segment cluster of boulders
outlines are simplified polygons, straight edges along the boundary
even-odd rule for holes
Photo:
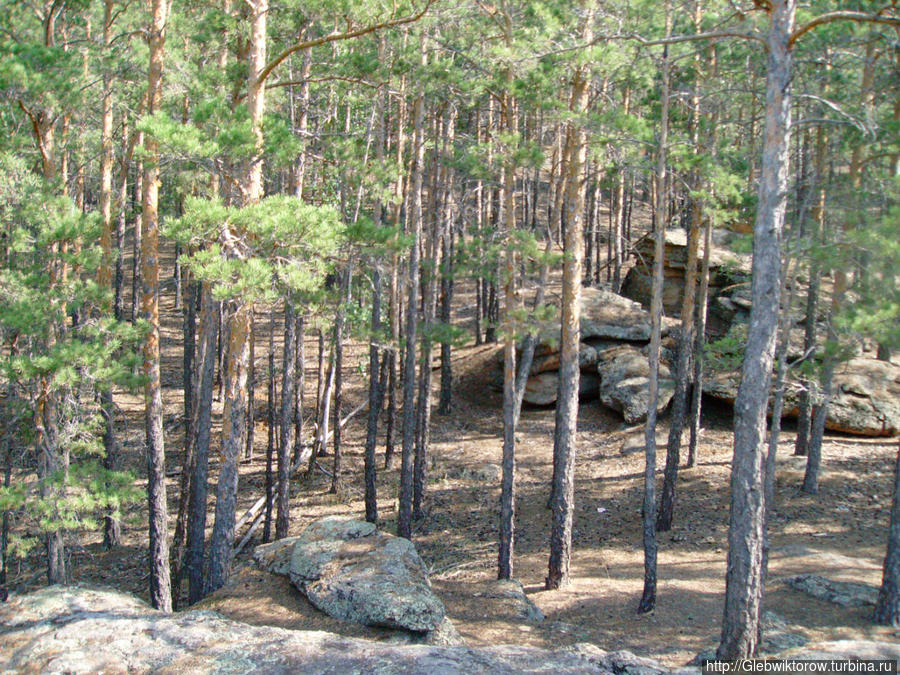
[[[599,398],[601,404],[619,412],[628,424],[646,420],[649,402],[649,369],[647,353],[651,327],[650,306],[654,252],[652,239],[646,237],[635,244],[636,265],[629,270],[619,295],[606,288],[583,288],[581,301],[580,394],[581,399]],[[825,426],[831,430],[870,436],[888,436],[900,433],[900,366],[875,358],[871,345],[858,343],[855,357],[838,365],[833,382],[833,393]],[[708,341],[730,336],[739,344],[745,335],[750,312],[750,257],[731,253],[724,245],[730,233],[716,232],[710,252],[710,281],[706,333]],[[684,285],[684,273],[687,263],[687,241],[683,230],[666,232],[664,267],[663,317],[658,409],[663,412],[674,394],[673,370],[679,321]],[[556,401],[559,378],[558,325],[546,327],[540,334],[523,401],[533,405],[552,405]],[[709,370],[704,382],[703,394],[733,404],[741,376],[735,365],[723,370]],[[791,362],[803,356],[804,317],[798,316],[792,324],[787,356]],[[786,387],[784,417],[798,416],[801,384],[789,380]],[[823,316],[819,316],[819,349],[823,348],[826,329]]]
[[[638,303],[604,288],[584,288],[581,295],[580,394],[581,399],[598,398],[605,405],[619,411],[628,422],[634,422],[647,417],[649,375],[647,351],[651,330],[651,315]],[[530,375],[525,387],[524,402],[534,405],[550,405],[556,402],[559,374],[558,329],[548,328],[540,334]],[[666,339],[661,372],[659,407],[663,409],[668,404],[674,390],[674,384],[669,373],[669,365],[675,340]],[[662,333],[667,339],[679,322],[664,317]]]

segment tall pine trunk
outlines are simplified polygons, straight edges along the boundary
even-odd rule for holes
[[[168,612],[172,610],[168,539],[168,519],[166,494],[162,396],[160,375],[159,262],[159,231],[158,212],[159,162],[156,138],[148,136],[144,143],[146,154],[142,184],[142,215],[141,276],[142,280],[141,315],[148,323],[149,329],[144,346],[144,374],[147,378],[146,391],[146,422],[149,518],[150,596],[152,607]],[[164,34],[168,10],[166,0],[152,0],[152,20],[149,37],[150,53],[147,105],[149,115],[159,110],[162,99],[162,76],[164,56]]]
[[[659,386],[659,360],[660,352],[665,240],[667,202],[668,198],[667,169],[669,99],[669,67],[668,45],[663,50],[661,93],[661,115],[657,158],[654,215],[655,224],[654,239],[654,262],[651,307],[651,339],[649,349],[649,380],[648,409],[644,435],[645,449],[644,494],[642,509],[642,539],[644,554],[644,574],[642,595],[637,612],[644,613],[654,610],[656,599],[657,581],[656,490],[656,430]],[[665,7],[666,38],[671,35],[672,25],[671,1],[666,0]]]
[[[581,119],[574,119],[568,125],[567,178],[565,197],[565,220],[563,278],[561,317],[559,384],[556,409],[553,458],[554,462],[551,508],[550,552],[546,588],[556,590],[569,584],[574,508],[574,479],[579,385],[580,305],[582,278],[585,187],[583,177],[587,150],[586,139]],[[581,116],[587,111],[590,75],[589,67],[581,64],[573,74],[570,111],[574,116]],[[588,44],[593,36],[593,5],[588,5],[581,21],[581,38]]]
[[[751,291],[752,306],[740,384],[735,404],[734,439],[725,604],[720,645],[717,650],[717,658],[731,660],[753,656],[759,643],[763,588],[762,565],[765,523],[764,517],[763,459],[766,443],[766,416],[778,318],[781,263],[781,242],[786,202],[790,139],[792,56],[791,38],[797,0],[772,0],[770,11],[770,28],[766,40],[768,48],[766,91],[766,128],[754,234]]]
[[[194,390],[196,397],[190,428],[190,435],[194,437],[194,455],[192,485],[189,501],[187,532],[187,561],[189,588],[189,601],[192,605],[204,596],[203,562],[207,511],[208,465],[211,428],[212,401],[216,360],[216,346],[219,323],[217,303],[207,282],[203,282],[199,288],[201,310]]]
[[[419,251],[422,229],[423,211],[422,198],[424,175],[425,138],[424,133],[424,91],[420,89],[415,103],[414,122],[414,153],[413,184],[411,188],[411,240],[406,282],[407,297],[405,347],[403,370],[402,448],[401,457],[400,492],[397,535],[411,539],[412,529],[414,486],[414,455],[416,411],[415,406],[416,380],[415,373],[417,332],[417,315],[419,288]],[[423,37],[420,51],[422,66],[426,64],[425,42]]]
[[[285,323],[280,420],[281,435],[279,441],[277,462],[278,480],[277,513],[275,532],[275,539],[282,539],[288,535],[290,520],[290,480],[291,452],[294,446],[294,434],[295,430],[294,417],[296,406],[295,387],[297,323],[293,302],[289,299],[285,304]]]

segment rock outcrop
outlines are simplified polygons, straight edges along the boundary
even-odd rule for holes
[[[600,396],[602,403],[620,412],[628,411],[625,420],[632,422],[646,417],[646,401],[640,414],[641,385],[638,381],[622,382],[620,377],[606,385],[607,397],[603,398],[603,373],[608,371],[612,374],[620,372],[621,360],[615,364],[609,364],[614,349],[627,347],[636,353],[649,342],[651,330],[651,316],[638,303],[604,288],[583,288],[581,300],[581,342],[579,352],[580,381],[579,396],[581,400],[590,400]],[[558,328],[543,330],[540,335],[524,396],[524,402],[534,405],[551,405],[556,403],[559,379]],[[669,335],[679,322],[663,317],[662,335]],[[667,397],[661,409],[669,402]],[[664,391],[670,387],[666,382]]]
[[[446,625],[444,605],[431,589],[426,568],[410,540],[379,532],[373,524],[347,517],[331,516],[312,522],[300,536],[257,547],[252,555],[258,566],[273,573],[288,575],[292,582],[315,607],[332,617],[364,625],[402,629],[418,633],[435,633],[435,639],[445,641],[456,632]]]
[[[892,436],[900,433],[900,366],[875,359],[862,357],[849,360],[839,365],[834,374],[833,392],[826,419],[826,429],[864,436]],[[710,375],[704,382],[703,392],[712,397],[732,404],[735,400],[740,380],[740,372],[728,371]],[[799,391],[796,386],[788,385],[785,396],[784,417],[796,417],[799,412]]]
[[[668,671],[658,663],[626,652],[607,652],[588,644],[553,651],[509,645],[481,649],[377,643],[316,631],[298,631],[239,623],[207,610],[164,615],[132,596],[107,590],[54,586],[26,595],[14,596],[0,608],[0,671],[48,673],[246,673],[330,673],[348,675],[359,673],[406,674],[457,673],[643,673],[650,675]]]
[[[684,290],[684,273],[687,263],[687,234],[683,229],[667,229],[665,238],[664,267],[663,306],[666,316],[679,317]],[[749,279],[750,267],[750,256],[735,254],[724,247],[714,243],[710,251],[710,316],[714,314],[716,299],[724,289],[738,281]],[[649,235],[634,243],[636,265],[628,271],[620,293],[649,309],[652,293],[652,271],[654,259],[654,240]],[[722,229],[714,233],[714,241],[724,242],[732,234]],[[714,329],[717,324],[717,318],[712,318],[710,324]],[[729,308],[727,301],[721,309],[727,314]],[[701,237],[698,270],[703,247]],[[734,307],[733,311],[740,311],[740,307]]]

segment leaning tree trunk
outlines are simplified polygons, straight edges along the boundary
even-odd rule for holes
[[[658,531],[668,531],[673,523],[677,479],[683,430],[688,412],[688,398],[692,373],[691,368],[695,311],[694,313],[697,264],[700,227],[699,218],[701,213],[698,205],[694,207],[689,228],[687,265],[685,271],[685,283],[681,314],[681,330],[679,336],[678,349],[674,375],[675,379],[675,390],[672,406],[671,421],[667,444],[666,463],[659,510],[656,526]]]
[[[781,263],[781,240],[784,221],[788,178],[791,105],[792,53],[791,36],[797,0],[772,0],[770,12],[770,29],[767,39],[766,129],[754,235],[751,292],[752,307],[740,385],[735,403],[734,452],[732,467],[728,557],[726,577],[726,593],[721,640],[716,658],[731,660],[753,656],[759,643],[763,588],[762,565],[765,521],[764,515],[763,464],[766,434],[766,416],[778,318]]]
[[[191,425],[195,395],[193,391],[195,344],[196,340],[195,327],[195,313],[199,289],[197,281],[190,281],[188,287],[188,301],[184,308],[183,355],[183,380],[185,436],[175,533],[171,550],[171,576],[173,587],[173,609],[178,608],[183,576],[186,545],[186,534],[189,502],[192,489],[193,467],[195,460],[194,436],[191,432]]]

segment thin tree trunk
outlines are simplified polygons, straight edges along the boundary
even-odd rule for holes
[[[669,65],[668,46],[663,50],[661,93],[661,114],[656,173],[654,249],[654,273],[651,304],[651,338],[649,350],[649,379],[648,410],[645,428],[645,451],[644,496],[642,510],[642,536],[644,555],[644,580],[642,596],[638,608],[639,613],[651,612],[655,607],[657,584],[657,551],[658,545],[655,528],[656,514],[656,430],[658,399],[660,343],[661,337],[662,297],[667,201],[668,197],[667,167],[669,98]],[[666,36],[670,37],[672,28],[671,0],[666,0],[665,7]]]
[[[303,447],[303,439],[304,425],[303,416],[304,412],[303,401],[305,390],[305,319],[302,315],[297,319],[296,338],[295,379],[295,399],[293,413],[295,427],[293,453],[291,464],[293,466],[299,465]]]
[[[267,425],[268,429],[266,453],[265,484],[266,497],[263,536],[263,543],[271,542],[273,509],[275,505],[273,463],[276,442],[275,433],[276,418],[275,413],[275,401],[276,397],[275,384],[275,361],[274,350],[271,340],[268,358],[267,405]],[[278,455],[280,472],[281,446],[279,445]],[[282,483],[279,483],[279,496],[281,491]],[[273,321],[270,326],[274,328]]]
[[[316,443],[318,443],[322,426],[322,409],[324,405],[324,400],[326,384],[325,359],[324,353],[325,349],[324,331],[319,327],[318,335],[317,383],[315,419],[316,429]],[[317,445],[313,454],[321,454],[321,448]]]
[[[250,461],[253,457],[255,428],[255,401],[256,379],[255,340],[256,326],[254,308],[250,305],[250,331],[247,339],[249,343],[249,371],[247,379],[247,403],[246,412],[247,416],[244,435],[244,459]]]
[[[503,393],[503,442],[498,564],[498,579],[509,579],[513,577],[515,538],[515,503],[516,495],[515,472],[516,466],[515,459],[516,443],[515,432],[517,419],[515,379],[516,375],[516,339],[514,327],[514,317],[518,304],[515,273],[516,257],[513,242],[516,227],[515,166],[511,158],[507,158],[504,169],[503,187],[504,231],[506,240],[505,265],[503,280],[505,291],[504,380]],[[506,132],[511,133],[516,127],[514,108],[515,104],[511,94],[512,72],[507,70],[507,90],[503,94],[502,107]]]
[[[293,301],[287,300],[285,304],[285,323],[281,403],[281,436],[279,440],[277,465],[278,469],[278,477],[277,516],[275,532],[275,539],[282,539],[288,535],[290,520],[290,480],[291,452],[294,447],[295,420],[293,416],[295,412],[297,400],[295,389],[297,323]]]
[[[816,202],[812,209],[812,222],[816,225],[811,240],[816,243],[822,241],[825,227],[825,179],[827,135],[822,126],[817,130],[814,181],[817,191]],[[816,347],[817,316],[819,309],[819,300],[821,280],[821,263],[814,258],[810,263],[809,284],[807,292],[806,313],[804,325],[804,359],[812,357]],[[810,378],[801,375],[801,389],[794,455],[806,456],[809,449],[809,442],[813,416],[813,409],[817,391],[816,383]]]
[[[195,459],[194,437],[191,433],[195,395],[193,391],[195,340],[195,313],[197,302],[197,282],[190,282],[188,293],[188,302],[184,309],[184,319],[183,380],[185,436],[175,533],[171,550],[171,574],[173,594],[173,609],[178,609],[184,568],[188,511]]]
[[[425,147],[424,126],[424,91],[420,89],[415,103],[414,124],[414,151],[413,184],[411,190],[411,235],[410,254],[407,266],[407,295],[405,349],[403,372],[402,442],[399,508],[397,530],[398,537],[411,538],[413,509],[414,485],[413,469],[416,413],[415,406],[416,381],[415,370],[416,362],[417,314],[419,287],[419,250],[421,237],[423,214],[422,195],[425,169],[424,164]],[[427,64],[424,37],[420,49],[422,66]]]
[[[658,531],[667,531],[671,528],[674,516],[677,477],[683,431],[688,411],[688,400],[691,383],[691,352],[694,342],[694,309],[696,289],[697,265],[701,212],[698,204],[695,204],[689,229],[687,265],[685,271],[685,283],[681,314],[681,326],[675,370],[675,391],[673,399],[670,429],[668,437],[665,472],[656,527]]]
[[[343,348],[344,304],[349,305],[350,300],[351,269],[349,265],[343,274],[343,291],[341,299],[342,304],[338,307],[335,324],[334,335],[334,402],[333,414],[334,418],[333,445],[334,452],[332,481],[330,489],[331,494],[339,494],[343,489],[341,477],[342,461],[342,436],[340,423],[343,401]]]
[[[432,381],[433,349],[432,331],[434,322],[438,259],[438,254],[440,247],[439,218],[435,211],[437,205],[433,205],[430,231],[424,244],[426,261],[423,265],[425,272],[422,278],[423,316],[420,369],[419,373],[414,465],[413,519],[420,520],[424,517],[423,505],[425,500],[427,464],[430,441],[430,426],[432,399]],[[435,184],[444,181],[439,177],[440,167],[435,161],[433,185],[430,189],[431,194],[436,196]],[[439,137],[439,130],[435,135]]]
[[[373,262],[373,287],[369,360],[369,406],[364,456],[365,508],[367,522],[377,523],[378,517],[375,454],[378,419],[381,409],[381,399],[379,388],[384,386],[377,375],[379,367],[379,352],[378,341],[381,328],[381,269],[378,262]],[[380,201],[376,206],[376,223],[380,221],[381,208]]]
[[[701,268],[700,283],[696,311],[696,320],[697,326],[694,337],[693,352],[694,357],[693,368],[693,388],[691,394],[690,427],[690,438],[686,467],[696,467],[697,460],[701,418],[704,365],[704,352],[709,285],[711,237],[714,217],[711,213],[704,226],[704,254]]]

